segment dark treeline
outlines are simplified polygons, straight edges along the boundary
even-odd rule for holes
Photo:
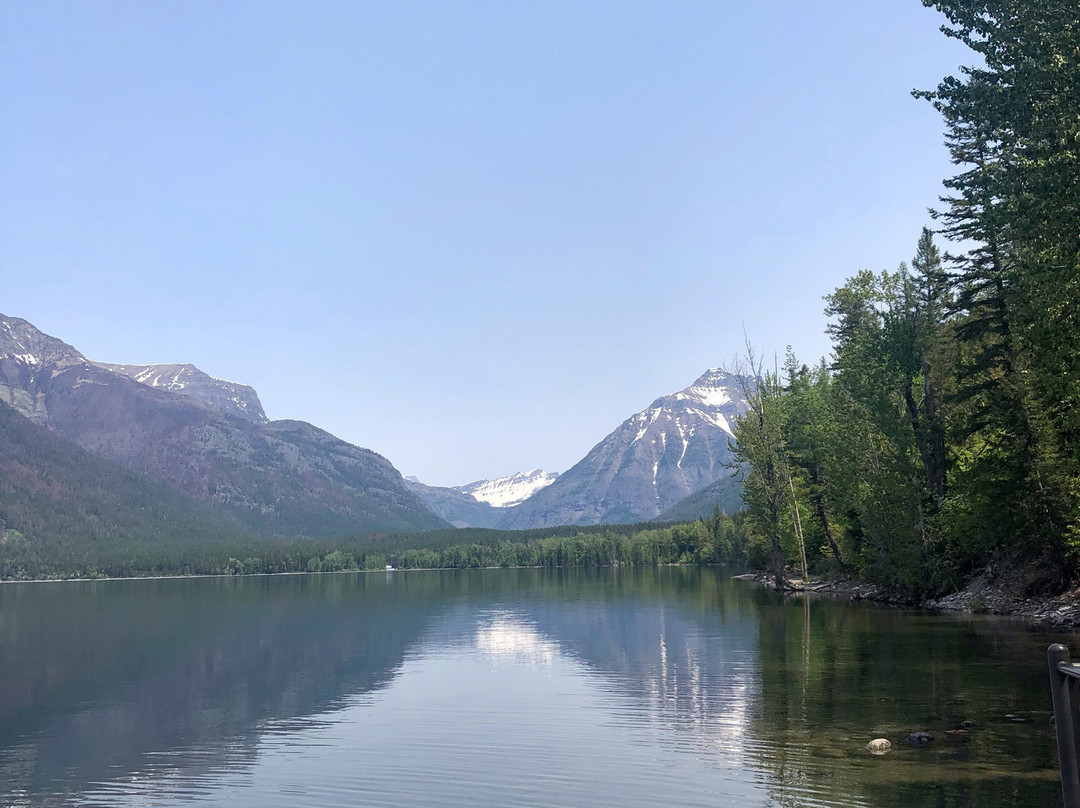
[[[956,176],[946,180],[936,235],[954,246],[942,255],[929,229],[918,237],[913,261],[894,272],[860,272],[826,298],[834,356],[815,367],[803,366],[789,350],[784,366],[769,369],[748,350],[748,362],[763,380],[736,432],[740,456],[749,469],[744,495],[752,549],[777,575],[786,562],[804,567],[837,567],[921,597],[958,585],[976,570],[1008,571],[1027,592],[1062,587],[1075,574],[1080,546],[1080,114],[1080,4],[1053,0],[923,0],[949,18],[944,32],[974,49],[983,64],[946,79],[933,91],[915,93],[942,113]]]
[[[352,570],[383,570],[387,564],[399,569],[422,568],[636,566],[738,563],[744,559],[746,541],[741,516],[730,517],[717,510],[711,518],[678,525],[620,525],[517,531],[467,529],[381,536],[357,536],[334,540],[163,542],[120,543],[32,541],[10,533],[0,556],[0,579],[8,580],[205,575],[263,574]]]

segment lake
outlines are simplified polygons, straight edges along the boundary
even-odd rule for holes
[[[662,568],[637,570],[478,570],[1,585],[0,590],[0,806],[674,806],[934,806],[1060,806],[1045,649],[1054,640],[1080,647],[1076,637],[1043,635],[1005,619],[931,615],[821,599],[783,598],[716,569]],[[893,740],[891,753],[874,757],[863,747],[878,736]],[[904,738],[919,730],[935,735],[927,748],[909,748]],[[944,734],[972,721],[968,734]]]

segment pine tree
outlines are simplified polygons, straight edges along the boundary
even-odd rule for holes
[[[981,55],[985,66],[964,68],[961,78],[948,77],[933,91],[916,94],[930,100],[944,117],[949,150],[960,172],[944,184],[951,192],[938,216],[944,234],[954,241],[975,246],[949,258],[952,305],[961,357],[957,410],[962,426],[957,438],[964,446],[957,458],[967,494],[998,513],[984,512],[978,522],[1020,534],[1052,552],[1060,552],[1063,533],[1080,537],[1080,413],[1080,283],[1080,61],[1080,5],[1055,0],[923,0],[944,13],[950,24],[942,29]]]

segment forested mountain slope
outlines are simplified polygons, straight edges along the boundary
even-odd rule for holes
[[[658,516],[656,521],[665,522],[683,522],[711,517],[717,507],[725,514],[732,514],[744,508],[741,497],[742,487],[742,477],[730,471],[711,484],[691,494]]]
[[[51,431],[24,418],[6,404],[0,402],[0,544],[8,548],[25,541],[53,554],[61,545],[73,554],[86,545],[127,545],[235,540],[247,535],[238,522],[215,512],[172,488],[96,456]],[[8,570],[0,570],[0,577],[16,577]]]

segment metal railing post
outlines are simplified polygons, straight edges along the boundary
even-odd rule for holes
[[[1076,687],[1080,670],[1071,664],[1070,652],[1066,646],[1056,643],[1048,647],[1048,657],[1057,741],[1059,756],[1064,808],[1080,808],[1080,768],[1077,763],[1080,758],[1076,733],[1077,718]]]

